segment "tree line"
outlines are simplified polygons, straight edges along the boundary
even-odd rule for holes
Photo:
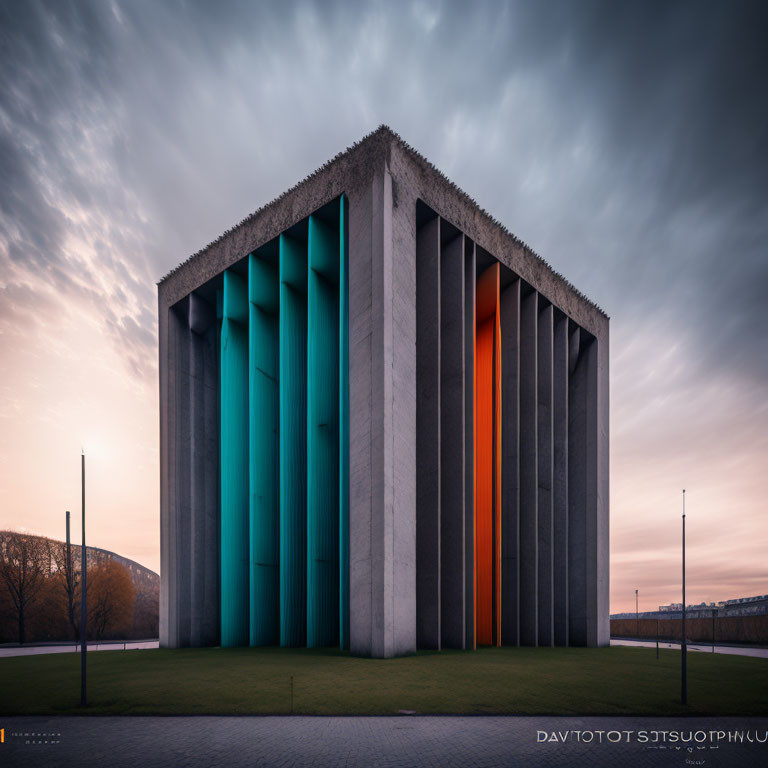
[[[17,642],[21,644],[33,642],[80,639],[81,599],[81,547],[36,535],[9,531],[0,531],[0,642]],[[154,573],[152,579],[143,578],[137,586],[128,568],[105,551],[87,548],[87,640],[157,638],[159,607],[159,580]]]

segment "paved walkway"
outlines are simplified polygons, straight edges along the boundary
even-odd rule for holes
[[[714,653],[720,654],[748,656],[768,659],[768,648],[731,645],[715,645]],[[610,642],[611,646],[625,646],[655,648],[657,643],[653,641],[630,640],[626,639],[614,639],[612,638]],[[694,652],[713,653],[712,644],[688,643],[687,648],[688,652]],[[659,641],[659,649],[670,649],[679,650],[681,646],[679,642],[675,642]]]
[[[0,657],[26,656],[31,655],[80,652],[80,645],[76,643],[62,643],[60,644],[49,644],[0,647]],[[159,640],[150,641],[122,641],[88,642],[88,652],[95,651],[130,650],[159,648]]]
[[[765,768],[768,764],[768,743],[749,743],[748,738],[768,739],[768,718],[596,718],[430,717],[292,717],[0,717],[0,728],[5,728],[5,742],[0,745],[0,766],[62,766],[130,768],[273,766],[310,766],[314,768],[432,766],[443,768],[486,768],[501,766],[598,768],[602,766],[656,768],[699,766],[706,768]],[[685,744],[672,742],[673,738],[690,740]]]
[[[61,653],[80,652],[80,646],[74,642],[67,644],[52,644],[20,647],[16,646],[0,647],[0,657]],[[88,651],[150,649],[159,647],[159,641],[113,641],[101,643],[89,643]],[[768,658],[768,648],[759,648],[744,646],[715,646],[715,653]],[[621,639],[611,639],[611,646],[655,647],[655,641],[644,641]],[[695,643],[687,645],[689,651],[712,653],[712,645]],[[664,642],[660,642],[659,647],[665,649],[680,649],[679,643]]]

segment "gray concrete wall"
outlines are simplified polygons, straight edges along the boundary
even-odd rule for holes
[[[553,341],[554,333],[552,304],[539,307],[538,322],[537,367],[537,481],[538,493],[537,504],[538,526],[537,534],[538,548],[538,634],[537,643],[541,646],[552,646],[554,642],[553,621],[553,467]]]
[[[604,450],[608,435],[599,436],[600,400],[596,340],[513,273],[503,267],[501,306],[502,340],[502,644],[570,645],[571,626],[575,644],[599,644],[602,617],[606,616],[607,535],[598,500],[600,450]],[[422,648],[461,647],[474,645],[473,517],[466,505],[473,500],[473,368],[466,368],[474,353],[473,305],[467,303],[474,295],[474,248],[464,254],[464,275],[455,269],[455,256],[468,240],[455,238],[455,229],[424,208],[425,220],[417,234],[417,470],[417,645]],[[569,530],[569,484],[573,489],[574,530]],[[569,438],[579,453],[569,472]],[[457,514],[463,498],[463,517]],[[464,365],[459,364],[463,343]],[[463,533],[463,547],[456,546]]]
[[[502,585],[501,640],[503,645],[520,645],[520,519],[519,515],[520,493],[520,402],[519,393],[521,280],[517,278],[501,292],[501,365],[502,387],[502,467],[501,472],[502,494]]]
[[[596,554],[597,601],[594,619],[596,626],[595,644],[601,647],[610,645],[610,622],[609,615],[610,593],[610,414],[609,402],[610,398],[609,359],[609,331],[607,318],[597,339],[597,419],[597,439],[598,443],[596,472],[597,476],[597,507]]]
[[[465,648],[475,648],[474,606],[475,602],[474,561],[474,388],[476,265],[476,248],[474,243],[464,236],[465,303],[464,308],[464,339],[465,365],[464,414],[465,418],[464,441],[464,469],[465,473],[464,488],[464,507],[465,519],[464,523],[465,543],[464,562]]]
[[[161,331],[161,350],[168,365],[161,365],[161,467],[168,468],[161,475],[161,499],[170,513],[161,517],[161,594],[160,635],[161,645],[168,647],[214,645],[219,641],[218,583],[218,368],[214,310],[198,297],[193,294],[166,312]]]
[[[568,418],[569,462],[568,488],[569,504],[569,636],[571,644],[593,646],[604,644],[602,636],[604,624],[602,613],[608,610],[607,602],[603,603],[607,572],[607,553],[601,551],[607,539],[607,531],[601,531],[601,510],[598,504],[600,445],[598,427],[598,342],[591,335],[571,327],[571,373],[569,381]],[[600,561],[605,556],[605,564]]]
[[[364,187],[358,195],[350,191],[350,458],[351,487],[350,508],[350,649],[354,654],[387,657],[416,651],[416,243],[415,204],[394,206],[392,173],[386,158],[375,162],[369,190]]]
[[[554,644],[558,646],[569,646],[568,635],[568,414],[568,318],[557,311],[554,322],[553,357],[553,504],[553,618]]]
[[[416,423],[416,343],[416,201],[398,180],[400,173],[396,159],[389,156],[386,166],[391,176],[388,189],[391,218],[391,270],[392,292],[389,312],[391,325],[389,340],[392,349],[387,376],[391,376],[391,419],[388,423],[388,437],[392,453],[388,482],[391,489],[390,513],[393,519],[392,584],[391,600],[393,616],[391,655],[401,655],[416,652]]]
[[[217,645],[219,641],[219,438],[218,363],[218,333],[215,308],[193,292],[189,302],[191,455],[190,546],[191,564],[189,577],[190,591],[190,612],[189,643],[192,647]]]
[[[417,241],[417,400],[416,423],[417,460],[416,539],[417,576],[417,646],[424,649],[441,649],[441,490],[441,290],[440,218],[435,217],[419,229]]]
[[[385,271],[391,281],[391,295],[387,312],[389,318],[387,344],[392,354],[386,358],[385,377],[392,382],[385,401],[391,403],[387,424],[387,443],[392,456],[386,467],[389,491],[387,513],[392,519],[392,588],[388,596],[392,606],[391,642],[386,655],[398,656],[416,651],[416,199],[408,199],[397,179],[400,174],[392,158],[388,156],[385,166],[385,212],[389,211],[391,232],[390,238],[391,269]]]
[[[372,296],[373,204],[373,182],[369,182],[349,201],[349,231],[350,245],[349,280],[350,374],[354,369],[355,375],[350,375],[350,650],[361,654],[372,647],[373,579],[372,563],[373,553],[372,447],[373,437],[373,388],[372,365],[373,343]]]
[[[569,639],[572,645],[587,645],[586,610],[586,591],[587,587],[586,566],[586,496],[585,479],[587,463],[586,448],[586,367],[582,358],[581,329],[569,320],[569,358],[568,413],[569,470],[568,481],[569,519],[568,557],[569,569],[568,595]]]
[[[520,539],[520,641],[522,645],[534,646],[538,645],[538,466],[537,441],[538,423],[537,418],[538,366],[538,294],[532,291],[521,299],[520,342],[520,392],[519,396],[520,430],[520,517],[519,521]]]
[[[459,649],[465,646],[465,378],[465,259],[463,234],[459,234],[442,247],[440,271],[440,422],[440,482],[440,522],[441,560],[440,583],[441,617],[441,647]]]
[[[161,647],[177,647],[176,612],[177,603],[176,588],[175,543],[175,497],[172,491],[172,479],[175,473],[174,452],[171,448],[171,436],[175,434],[175,409],[170,408],[171,381],[175,376],[175,351],[178,317],[162,299],[159,294],[158,303],[159,400],[160,484],[160,565],[161,577],[159,603],[159,636]]]

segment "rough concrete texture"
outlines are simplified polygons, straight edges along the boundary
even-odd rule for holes
[[[441,649],[441,613],[442,603],[440,591],[441,577],[440,517],[441,507],[441,412],[440,267],[440,219],[435,217],[419,230],[417,242],[417,344],[420,351],[417,357],[417,386],[416,439],[417,447],[416,554],[418,566],[417,591],[417,645],[424,649]]]
[[[556,313],[554,329],[553,350],[553,542],[553,619],[554,645],[568,646],[568,486],[568,318],[561,313]]]
[[[520,641],[522,645],[536,646],[538,642],[538,533],[537,390],[538,293],[531,292],[521,300],[520,329],[520,387],[519,391],[520,435],[520,511],[519,516],[520,546]]]
[[[464,504],[465,520],[464,528],[465,538],[465,577],[464,599],[465,603],[465,648],[474,648],[475,640],[474,607],[474,422],[474,400],[475,312],[476,262],[475,244],[464,236],[465,301],[464,316],[465,382],[464,399],[465,432],[464,436],[465,452],[465,480],[464,484],[465,496]]]
[[[217,436],[210,434],[209,416],[200,421],[189,412],[200,407],[201,394],[194,372],[211,347],[188,342],[191,334],[200,337],[197,309],[189,310],[186,297],[343,192],[349,199],[350,436],[350,640],[353,653],[386,657],[416,650],[417,397],[416,204],[420,200],[466,236],[472,256],[481,246],[539,294],[587,332],[593,346],[569,340],[569,366],[578,369],[574,386],[569,385],[569,441],[577,424],[591,432],[577,477],[567,485],[583,509],[577,531],[590,564],[569,588],[569,609],[578,608],[569,621],[580,643],[608,643],[608,317],[385,126],[380,128],[273,202],[265,206],[174,270],[158,285],[160,382],[161,540],[161,640],[163,645],[214,642],[210,620],[218,541],[210,533],[214,512],[211,492],[217,471]],[[536,496],[526,501],[522,462],[520,486],[520,584],[536,576],[535,544],[531,553],[523,543],[536,541],[536,528],[525,529],[536,520]],[[466,531],[468,489],[465,484],[465,637],[470,645],[471,592],[467,575],[473,543]],[[527,642],[536,642],[538,618],[520,591],[520,629],[528,628]],[[536,462],[535,415],[532,445],[525,445],[524,400],[520,401],[520,453]],[[521,338],[521,388],[537,358],[525,353],[525,340]],[[201,429],[207,437],[203,455],[188,446]],[[188,580],[192,561],[205,563],[206,577]],[[202,590],[207,606],[201,611],[197,603]],[[203,382],[202,390],[211,398],[214,391]],[[465,463],[471,459],[465,434]],[[580,583],[585,592],[574,594]]]
[[[519,396],[520,374],[520,319],[521,281],[517,278],[501,293],[502,417],[502,593],[503,606],[501,620],[502,645],[520,645],[520,466],[520,403]]]
[[[553,412],[552,406],[553,388],[553,307],[549,304],[540,308],[538,316],[537,393],[537,470],[538,492],[537,508],[538,522],[538,644],[542,646],[554,645],[553,620]]]
[[[451,222],[477,244],[497,258],[593,335],[598,336],[609,326],[607,316],[523,243],[480,207],[468,196],[386,126],[381,126],[291,189],[250,216],[180,265],[160,281],[159,288],[164,305],[170,306],[225,269],[343,192],[366,181],[382,162],[395,170],[396,184],[402,181],[409,184],[414,196]],[[407,179],[401,179],[401,171],[407,171]]]
[[[464,235],[459,234],[441,248],[440,285],[440,349],[440,421],[441,506],[440,513],[441,569],[440,578],[441,620],[441,647],[460,649],[465,646],[465,392],[465,356],[464,351],[465,329],[465,285]]]
[[[607,505],[599,504],[598,493],[602,482],[608,479],[599,473],[604,460],[607,472],[607,456],[602,457],[598,428],[601,418],[601,405],[598,401],[598,388],[601,374],[598,368],[599,341],[583,331],[575,330],[572,335],[578,338],[578,354],[569,381],[568,410],[569,473],[568,478],[569,515],[569,571],[568,575],[569,595],[569,637],[572,645],[605,645],[609,643],[608,629],[603,618],[604,604],[607,605],[607,556],[602,560],[601,549],[607,545]]]
[[[193,292],[189,302],[190,380],[191,433],[190,564],[189,573],[184,575],[189,581],[190,616],[189,629],[189,644],[194,647],[214,645],[219,642],[218,473],[218,378],[217,374],[218,344],[214,307]]]
[[[596,339],[597,348],[597,380],[596,384],[597,416],[597,440],[598,444],[596,467],[597,482],[596,515],[596,543],[595,547],[597,591],[594,618],[596,629],[595,645],[603,647],[610,645],[610,627],[609,610],[610,588],[609,547],[610,521],[610,477],[609,385],[609,328],[606,322],[602,332]]]

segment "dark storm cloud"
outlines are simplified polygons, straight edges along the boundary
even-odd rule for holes
[[[768,164],[760,161],[768,148],[768,102],[761,93],[768,68],[768,48],[764,44],[768,15],[765,4],[649,3],[638,5],[611,3],[589,7],[570,3],[572,15],[560,29],[571,75],[559,89],[574,118],[580,109],[589,115],[599,148],[607,156],[599,182],[605,196],[617,195],[623,204],[612,211],[613,222],[597,221],[619,246],[601,257],[615,286],[608,301],[625,310],[624,296],[630,299],[629,312],[637,318],[645,317],[656,293],[663,312],[691,329],[704,365],[735,366],[764,378],[768,372],[768,336],[763,318],[768,277],[768,210]],[[622,241],[622,232],[636,235]]]
[[[7,259],[65,293],[114,302],[113,317],[146,317],[153,307],[152,280],[379,122],[388,122],[614,316],[614,334],[649,320],[684,337],[690,358],[702,370],[720,367],[763,379],[768,375],[764,290],[768,285],[766,143],[768,101],[764,97],[766,12],[764,4],[644,2],[452,3],[97,3],[3,4],[0,150],[2,231]],[[108,326],[151,351],[151,337],[111,318]],[[93,261],[63,248],[68,235],[89,243],[97,255]]]
[[[683,477],[691,495],[692,585],[711,590],[696,599],[764,592],[764,466],[768,443],[768,323],[764,320],[768,282],[768,101],[764,94],[768,71],[768,5],[762,2],[548,0],[544,2],[357,2],[17,1],[0,0],[0,415],[26,440],[38,414],[55,406],[72,433],[94,412],[156,451],[155,420],[146,434],[136,427],[156,405],[156,280],[181,261],[382,122],[388,124],[611,315],[612,589],[618,597],[644,584],[667,603],[676,577],[677,498]],[[58,381],[36,398],[38,377],[75,376],[83,402],[58,402]],[[132,401],[88,385],[125,379],[109,370],[115,349],[131,377]],[[136,472],[136,508],[153,508],[147,473]]]

